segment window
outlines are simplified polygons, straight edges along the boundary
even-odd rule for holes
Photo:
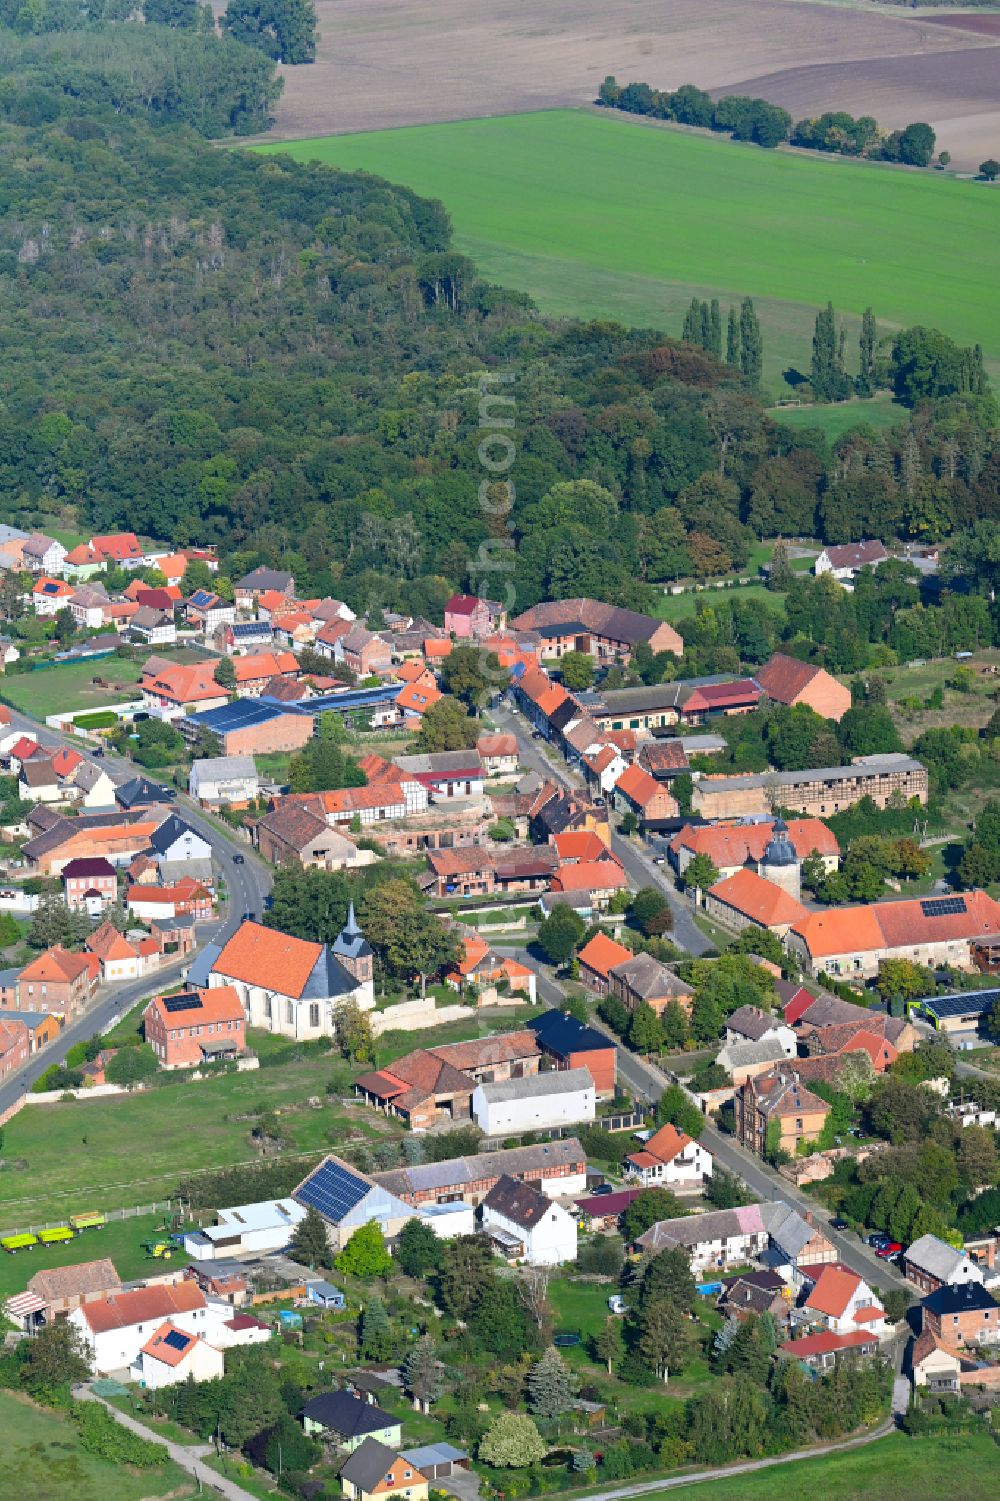
[[[286,1001],[286,1022],[288,1025],[292,1025],[294,1021],[294,1009],[292,1001]]]
[[[320,1024],[320,1008],[318,1003],[311,1003],[309,1010],[309,1023],[311,1028],[318,1028]]]

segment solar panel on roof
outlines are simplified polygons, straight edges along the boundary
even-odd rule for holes
[[[178,1351],[183,1351],[190,1342],[190,1336],[175,1330],[171,1330],[164,1338],[163,1343]]]
[[[370,1190],[368,1184],[364,1180],[333,1162],[323,1162],[297,1192],[296,1197],[301,1204],[313,1207],[333,1223],[338,1223],[367,1196]]]
[[[164,998],[164,1008],[169,1014],[202,1008],[203,1003],[200,997],[192,993],[184,993]]]
[[[1000,988],[925,999],[922,1003],[923,1008],[940,1019],[964,1015],[983,1014],[991,1010],[994,1003],[1000,999]]]
[[[922,913],[926,917],[963,914],[967,911],[966,901],[964,897],[954,897],[934,898],[921,900],[920,904]]]

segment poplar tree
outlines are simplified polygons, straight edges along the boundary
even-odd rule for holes
[[[863,312],[859,346],[859,372],[855,384],[856,392],[863,397],[874,394],[876,377],[875,366],[875,354],[877,339],[877,325],[873,310],[870,306]]]
[[[722,332],[720,304],[718,299],[712,299],[710,310],[710,339],[709,350],[716,359],[722,359]]]
[[[734,307],[730,306],[728,313],[726,355],[726,363],[733,368],[740,365],[740,345],[738,316]]]
[[[759,321],[751,298],[747,297],[742,300],[740,315],[740,371],[751,387],[756,391],[759,387],[762,373],[763,355],[763,345]]]

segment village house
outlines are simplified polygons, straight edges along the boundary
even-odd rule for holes
[[[918,898],[812,912],[791,925],[787,946],[802,959],[806,972],[815,978],[824,971],[837,977],[869,979],[875,976],[883,959],[906,959],[935,970],[947,967],[972,970],[975,947],[1000,942],[1000,905],[982,890],[972,890],[957,896]]]
[[[483,771],[487,777],[517,776],[519,764],[519,756],[517,738],[512,734],[501,733],[480,736],[476,743],[476,751],[479,756]]]
[[[127,631],[131,640],[148,647],[171,645],[176,644],[177,632],[172,612],[161,610],[141,603],[128,620]]]
[[[757,671],[754,678],[769,700],[788,706],[805,704],[821,716],[838,722],[851,706],[851,690],[840,683],[822,668],[778,652]]]
[[[675,1190],[700,1189],[712,1174],[713,1160],[710,1153],[695,1140],[671,1124],[667,1124],[654,1131],[640,1149],[627,1154],[625,1172],[640,1182],[643,1188],[663,1187]]]
[[[817,578],[827,573],[847,588],[852,588],[858,573],[865,568],[875,568],[881,563],[887,561],[889,556],[881,540],[867,540],[856,543],[825,547],[815,560],[814,573]]]
[[[28,1060],[31,1051],[29,1031],[24,1022],[14,1016],[12,1019],[0,1018],[0,1079],[6,1078],[24,1065]]]
[[[725,1024],[725,1041],[727,1045],[745,1042],[757,1042],[775,1037],[786,1057],[795,1058],[797,1051],[796,1033],[784,1021],[782,1015],[770,1013],[756,1006],[743,1005],[727,1017]]]
[[[923,1293],[932,1293],[945,1286],[958,1287],[973,1283],[982,1284],[984,1280],[984,1271],[965,1251],[955,1248],[934,1235],[925,1234],[912,1243],[904,1253],[903,1266],[905,1278]]]
[[[105,622],[105,610],[110,602],[103,585],[96,584],[78,586],[66,602],[77,629],[98,630]]]
[[[622,773],[613,789],[612,798],[615,807],[622,813],[631,813],[643,823],[665,820],[676,817],[679,812],[678,804],[666,785],[658,781],[637,764],[632,764]]]
[[[130,1368],[130,1378],[142,1387],[154,1390],[188,1381],[196,1383],[220,1378],[224,1375],[225,1363],[223,1351],[196,1334],[186,1332],[169,1320],[161,1324],[139,1351]]]
[[[183,877],[172,885],[161,885],[134,883],[128,888],[127,903],[129,911],[140,921],[166,920],[180,916],[192,916],[197,923],[210,920],[213,910],[213,899],[211,891],[194,877]]]
[[[86,950],[99,962],[101,979],[105,984],[137,978],[148,970],[156,960],[159,951],[153,939],[147,939],[134,943],[129,940],[109,921],[104,921],[85,941]]]
[[[463,932],[461,938],[461,951],[454,969],[445,974],[444,983],[461,994],[472,986],[479,988],[480,1003],[484,1003],[487,997],[483,994],[506,986],[513,993],[520,993],[533,1005],[536,999],[537,979],[535,972],[517,960],[496,954],[486,942],[473,932]]]
[[[75,954],[58,944],[40,954],[22,969],[17,980],[17,1009],[43,1010],[67,1021],[74,1019],[83,1009],[95,990],[100,971],[99,960],[92,954]]]
[[[512,625],[517,631],[536,631],[541,638],[541,655],[543,659],[559,658],[570,651],[581,651],[606,661],[628,661],[637,646],[644,641],[653,653],[668,651],[679,657],[683,654],[683,642],[676,630],[664,621],[588,598],[542,602],[513,619]]]
[[[67,583],[43,574],[35,582],[31,590],[30,598],[35,614],[39,618],[54,617],[62,608],[68,608],[68,602],[75,592],[73,587]]]
[[[484,638],[505,630],[507,621],[506,609],[498,602],[480,598],[473,595],[453,595],[444,605],[444,629],[459,639]]]
[[[775,1067],[785,1062],[787,1056],[781,1042],[772,1034],[759,1041],[747,1041],[730,1043],[720,1049],[715,1061],[729,1076],[734,1086],[740,1086],[748,1079],[766,1073],[773,1072]]]
[[[68,552],[63,561],[62,573],[67,580],[76,583],[85,582],[102,571],[105,566],[104,560],[87,544],[80,544]]]
[[[232,661],[235,678],[235,692],[240,697],[259,697],[264,691],[267,684],[274,678],[297,679],[300,670],[298,660],[292,651],[265,651],[252,654],[232,656]]]
[[[49,1012],[20,1010],[16,1009],[17,991],[17,969],[0,970],[0,998],[11,1004],[9,1009],[0,1009],[0,1020],[20,1022],[28,1032],[29,1054],[35,1054],[57,1038],[61,1029],[58,1019]]]
[[[624,1004],[629,1011],[634,1011],[640,1004],[647,1004],[659,1017],[670,1002],[675,1002],[689,1015],[694,993],[692,987],[666,966],[649,954],[641,953],[613,966],[609,972],[609,993]]]
[[[482,1229],[499,1253],[510,1262],[523,1262],[529,1265],[557,1265],[577,1260],[577,1226],[575,1217],[529,1184],[504,1176],[490,1189],[481,1206]]]
[[[586,1069],[590,1074],[598,1097],[613,1095],[616,1087],[617,1046],[608,1034],[582,1022],[568,1012],[553,1007],[527,1023],[544,1058],[548,1058],[557,1070]]]
[[[736,1136],[741,1144],[756,1155],[763,1157],[770,1127],[775,1126],[779,1146],[794,1155],[800,1141],[813,1141],[820,1135],[831,1106],[803,1086],[791,1068],[747,1079],[734,1094]]]
[[[41,1313],[45,1323],[51,1324],[73,1312],[87,1302],[105,1300],[121,1291],[122,1284],[112,1261],[108,1258],[101,1258],[93,1261],[43,1270],[30,1277],[27,1290],[41,1300],[43,1305]]]
[[[859,1330],[875,1337],[881,1337],[886,1331],[885,1312],[880,1302],[864,1279],[856,1273],[838,1265],[829,1264],[822,1267],[800,1311],[810,1320],[837,1334],[849,1334]]]
[[[162,1068],[197,1068],[200,1064],[239,1056],[246,1050],[244,1013],[241,1000],[233,986],[222,986],[209,989],[191,989],[176,994],[155,997],[147,1006],[143,1015],[145,1037],[152,1047]]]
[[[688,1256],[692,1271],[746,1264],[767,1248],[769,1238],[762,1214],[763,1205],[753,1204],[744,1207],[660,1221],[639,1237],[637,1244],[644,1251],[655,1255],[666,1249],[681,1248]]]
[[[216,629],[212,637],[215,647],[228,656],[251,652],[259,648],[270,648],[273,640],[273,631],[269,620],[256,619],[248,621],[226,623]]]
[[[782,1342],[777,1348],[777,1354],[786,1359],[798,1360],[812,1371],[819,1373],[829,1370],[843,1357],[870,1358],[878,1354],[879,1343],[877,1337],[861,1330],[839,1335],[827,1329],[814,1334],[810,1334]]]
[[[236,608],[234,602],[226,601],[210,589],[197,589],[191,595],[185,604],[185,612],[188,625],[201,629],[207,637],[211,637],[221,628],[235,624]]]
[[[95,536],[90,539],[90,548],[101,560],[104,564],[128,569],[142,566],[145,561],[145,554],[137,536],[134,532],[122,532]]]
[[[922,1301],[922,1327],[948,1346],[960,1348],[973,1344],[991,1345],[1000,1342],[1000,1306],[986,1289],[978,1283],[968,1282],[954,1286],[944,1284]]]
[[[144,705],[149,713],[171,722],[192,713],[220,707],[228,702],[228,693],[217,682],[214,675],[214,661],[205,661],[188,664],[178,664],[153,656],[144,666],[140,686]]]
[[[258,797],[259,779],[253,756],[248,755],[194,759],[189,775],[189,792],[191,797],[205,806],[218,807],[224,804],[234,808],[244,808]]]
[[[83,1342],[93,1375],[104,1375],[133,1366],[143,1346],[166,1319],[186,1333],[210,1336],[223,1312],[208,1304],[196,1281],[184,1280],[175,1283],[150,1285],[130,1290],[116,1290],[104,1299],[88,1299],[68,1315],[68,1322],[75,1327]]]
[[[99,915],[102,910],[116,901],[118,892],[117,869],[104,857],[91,857],[72,860],[62,869],[61,876],[65,901],[70,910],[87,912],[91,916]]]
[[[34,532],[24,542],[21,555],[23,568],[30,573],[39,573],[47,575],[60,575],[67,555],[67,550],[61,542],[40,532]]]
[[[396,1450],[369,1436],[351,1454],[340,1470],[339,1479],[342,1491],[348,1501],[374,1501],[378,1498],[397,1496],[407,1501],[427,1501],[428,1481],[418,1468]]]
[[[401,1439],[401,1425],[398,1419],[383,1411],[376,1405],[345,1391],[333,1390],[314,1397],[305,1403],[300,1413],[306,1435],[330,1434],[348,1454],[359,1450],[365,1443],[374,1440],[397,1452]]]
[[[599,931],[580,950],[578,956],[581,980],[588,988],[605,994],[609,991],[611,982],[611,971],[617,966],[628,963],[635,957],[630,950],[604,933]]]
[[[260,566],[249,573],[236,583],[234,589],[235,603],[239,609],[253,609],[259,596],[272,589],[288,597],[289,601],[293,600],[295,595],[295,583],[294,576],[286,571]]]
[[[270,812],[258,820],[255,831],[256,843],[262,857],[276,866],[297,866],[304,869],[338,870],[354,868],[374,861],[377,857],[370,851],[361,851],[348,836],[329,826],[322,814],[284,797],[278,801]]]

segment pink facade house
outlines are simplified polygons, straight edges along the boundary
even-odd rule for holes
[[[473,595],[454,595],[446,602],[444,610],[444,626],[446,631],[460,639],[484,638],[506,629],[506,610],[499,602],[482,599]]]

